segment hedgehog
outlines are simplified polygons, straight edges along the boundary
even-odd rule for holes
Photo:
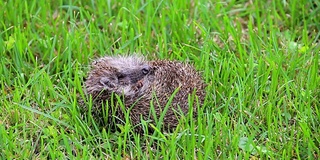
[[[177,126],[182,115],[186,116],[192,113],[193,118],[197,116],[198,110],[198,105],[202,106],[205,98],[205,84],[200,74],[192,65],[176,61],[162,60],[147,61],[144,57],[136,55],[130,56],[105,56],[93,62],[84,86],[86,94],[92,97],[92,103],[93,105],[91,110],[93,118],[100,124],[105,127],[110,127],[114,129],[114,124],[125,123],[125,114],[128,113],[130,122],[138,133],[145,131],[141,124],[143,120],[156,126],[155,122],[163,115],[163,130],[168,131],[174,130]],[[147,129],[152,132],[155,129],[149,125]],[[123,107],[117,103],[120,97]],[[189,100],[192,95],[194,96],[194,101]],[[188,103],[193,101],[193,105]]]

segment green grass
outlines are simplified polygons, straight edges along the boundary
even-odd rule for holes
[[[201,0],[185,1],[181,0],[169,1],[79,1],[63,0],[52,2],[32,0],[18,2],[0,0],[0,9],[0,159],[40,159],[77,158],[148,159],[247,159],[251,158],[272,159],[320,159],[320,53],[320,2],[311,0],[270,1],[247,1],[243,0],[209,1]],[[92,60],[105,55],[129,54],[134,52],[141,53],[150,59],[173,59],[190,63],[203,73],[203,77],[208,85],[206,101],[197,120],[189,124],[182,121],[179,129],[171,134],[156,133],[152,135],[141,136],[132,132],[132,126],[128,123],[121,127],[121,131],[114,133],[107,130],[99,130],[90,117],[81,118],[77,103],[77,95],[83,95],[82,84]]]

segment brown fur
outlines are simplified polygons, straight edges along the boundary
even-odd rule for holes
[[[121,123],[121,121],[125,121],[124,112],[117,104],[110,105],[112,93],[119,95],[123,100],[126,111],[129,111],[130,121],[135,126],[139,126],[141,118],[152,123],[154,118],[150,111],[153,105],[158,120],[173,93],[177,91],[164,117],[163,122],[165,129],[168,130],[174,129],[178,125],[180,114],[187,115],[191,109],[193,110],[193,115],[197,116],[197,104],[195,99],[194,104],[188,105],[188,96],[194,93],[198,98],[200,105],[203,103],[205,95],[205,85],[199,73],[190,65],[179,62],[163,60],[149,61],[145,61],[144,58],[136,56],[129,56],[127,57],[104,57],[92,63],[92,68],[85,83],[85,89],[87,94],[92,96],[93,100],[93,116],[102,123],[102,106],[107,100],[109,104],[109,109],[108,124],[111,123],[112,116],[118,117],[118,121],[115,123]],[[138,132],[142,131],[141,126],[137,128]],[[188,106],[193,106],[192,109]]]

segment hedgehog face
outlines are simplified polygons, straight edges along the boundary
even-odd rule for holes
[[[145,85],[144,81],[147,81],[153,73],[153,68],[145,61],[138,57],[105,57],[100,59],[92,64],[93,68],[91,72],[86,83],[87,89],[90,95],[90,90],[94,89],[96,91],[106,91],[110,93],[113,92],[127,96],[133,96]]]
[[[120,93],[128,97],[133,96],[133,97],[138,96],[137,94],[143,90],[143,89],[148,87],[151,78],[149,78],[154,76],[154,74],[153,70],[149,65],[145,64],[144,65],[133,68],[120,71],[115,74],[117,77],[117,85],[118,87],[116,93]]]
[[[130,69],[126,69],[116,73],[117,77],[119,81],[119,84],[123,85],[130,84],[134,84],[138,82],[138,81],[142,79],[146,76],[151,72],[151,67],[149,65],[145,64],[141,66],[137,66],[135,67]]]

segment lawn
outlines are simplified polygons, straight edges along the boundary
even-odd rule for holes
[[[268,0],[264,1],[236,0],[219,0],[215,1],[199,0],[184,1],[148,0],[133,1],[125,0],[111,1],[59,0],[50,2],[41,0],[16,1],[10,0],[0,0],[0,159],[145,159],[320,159],[320,6],[320,2],[313,0]],[[134,53],[142,54],[150,60],[159,59],[176,60],[192,64],[201,73],[206,84],[206,99],[197,118],[190,123],[181,122],[177,130],[171,133],[138,134],[133,131],[129,121],[116,132],[112,132],[107,128],[101,129],[90,116],[83,116],[79,111],[78,98],[84,95],[82,87],[93,60],[106,55],[129,55]]]

